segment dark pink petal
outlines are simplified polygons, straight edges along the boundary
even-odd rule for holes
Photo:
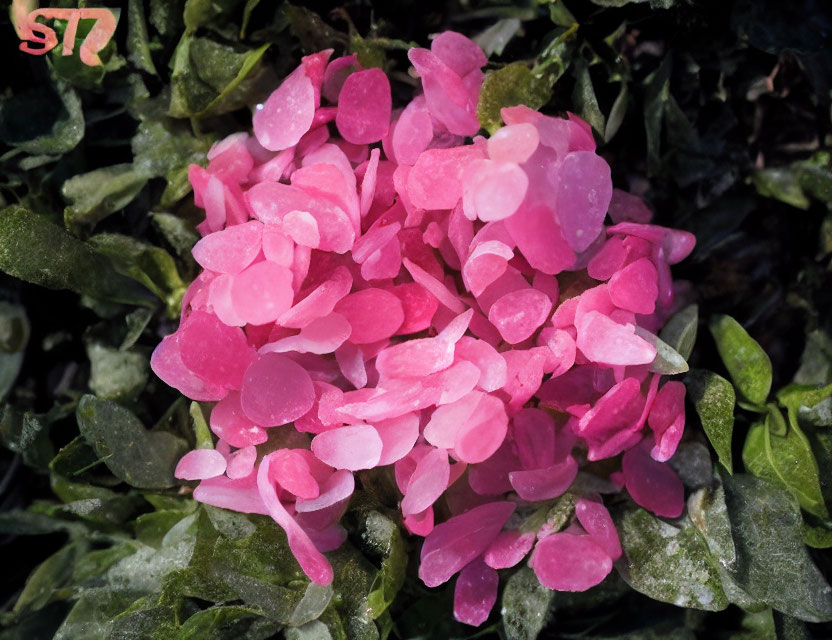
[[[415,469],[408,482],[401,505],[402,516],[406,516],[418,514],[432,505],[442,494],[449,485],[450,469],[447,452],[443,449],[433,449],[418,462]]]
[[[404,320],[395,335],[403,335],[420,332],[430,327],[431,321],[438,307],[438,300],[421,285],[414,282],[397,285],[389,290],[401,300],[404,316]]]
[[[684,401],[686,389],[683,383],[678,381],[669,381],[658,391],[648,417],[648,423],[652,430],[658,435],[662,434],[680,414],[684,414]]]
[[[533,408],[522,408],[513,418],[513,438],[516,445],[518,454],[525,469],[539,469],[549,466],[555,458],[555,422],[551,414],[541,409]]]
[[[268,427],[286,424],[302,416],[310,410],[315,400],[315,393],[309,373],[300,365],[283,355],[272,353],[264,353],[246,370],[241,391],[241,406],[247,417],[258,425]]]
[[[324,509],[345,500],[351,496],[354,490],[355,483],[353,473],[347,470],[337,470],[328,477],[320,486],[320,492],[318,496],[312,499],[300,498],[295,502],[295,508],[298,513],[307,513]]]
[[[379,141],[386,135],[390,121],[392,107],[390,83],[383,70],[375,68],[355,72],[347,77],[338,96],[338,110],[336,118],[336,124],[342,137],[349,142],[356,144],[367,144]]]
[[[577,346],[589,361],[610,365],[631,365],[650,364],[655,358],[657,349],[635,334],[633,326],[619,324],[597,311],[591,311],[584,316],[578,326]]]
[[[268,439],[267,432],[247,418],[242,409],[239,392],[231,391],[228,395],[215,405],[210,416],[210,427],[217,436],[231,445],[237,447],[244,447],[261,444]]]
[[[590,410],[581,417],[578,427],[578,434],[586,438],[599,439],[606,439],[618,432],[627,429],[638,419],[642,406],[640,391],[640,384],[636,378],[629,377],[614,386],[601,397]]]
[[[314,85],[303,66],[299,66],[290,75],[286,77],[278,89],[274,91],[263,105],[258,105],[253,116],[253,128],[258,141],[265,148],[275,152],[295,145],[311,127],[316,107]]]
[[[487,565],[495,569],[511,568],[519,563],[531,550],[536,539],[535,532],[523,533],[515,531],[501,531],[484,554],[484,560]]]
[[[323,555],[319,552],[310,539],[308,535],[289,514],[278,499],[277,493],[271,479],[270,470],[271,459],[274,454],[268,454],[261,462],[257,476],[257,486],[260,496],[267,508],[269,514],[286,533],[289,547],[306,575],[315,583],[325,585],[331,583],[333,578],[332,567]]]
[[[324,74],[322,90],[323,96],[333,104],[337,104],[341,89],[347,77],[356,70],[361,68],[355,53],[351,55],[340,57],[333,60],[327,65]]]
[[[446,30],[435,37],[431,44],[431,51],[447,65],[458,75],[462,77],[474,70],[486,65],[487,59],[481,48],[472,40],[457,32]]]
[[[684,508],[684,486],[675,471],[665,463],[657,462],[650,457],[642,446],[632,448],[623,455],[622,466],[626,488],[636,503],[659,516],[673,518],[680,516]]]
[[[555,498],[565,493],[575,479],[578,470],[577,463],[572,456],[568,456],[565,461],[541,469],[512,471],[509,475],[510,482],[521,498],[528,501],[537,502]]]
[[[378,288],[369,288],[351,294],[343,298],[335,305],[334,310],[345,317],[352,327],[351,342],[355,344],[365,344],[379,341],[394,335],[404,321],[404,312],[399,298],[392,293]]]
[[[645,224],[650,222],[653,214],[647,206],[642,198],[618,189],[613,189],[612,197],[609,206],[609,215],[615,224],[622,222],[632,222]]]
[[[353,471],[372,468],[378,464],[382,451],[382,441],[377,432],[371,425],[356,425],[336,428],[317,435],[312,441],[312,451],[320,460],[337,469],[345,469]]]
[[[618,535],[609,513],[603,503],[581,497],[576,504],[576,515],[580,523],[594,541],[603,548],[613,561],[621,557],[622,551]]]
[[[477,627],[487,620],[497,598],[499,579],[497,571],[486,564],[482,558],[477,558],[462,569],[456,584],[454,594],[454,616],[457,621]]]
[[[213,449],[197,449],[189,452],[182,457],[178,463],[174,473],[175,477],[186,480],[200,480],[217,476],[222,475],[226,470],[227,463],[225,458],[220,452]]]
[[[413,448],[419,436],[419,415],[415,413],[409,413],[398,417],[380,421],[374,425],[382,442],[382,450],[378,466],[389,465],[406,456]]]
[[[239,389],[243,375],[254,358],[254,351],[249,345],[242,330],[237,327],[230,327],[224,324],[215,315],[200,311],[193,311],[180,330],[178,343],[183,364],[192,372],[210,384],[232,389]]]
[[[320,493],[319,485],[311,473],[309,465],[304,456],[291,449],[281,449],[271,454],[271,467],[270,477],[283,489],[301,498],[308,499],[316,499]]]
[[[431,533],[434,528],[434,512],[432,507],[428,507],[424,512],[405,517],[403,521],[405,528],[410,534],[425,537]]]
[[[649,258],[642,258],[633,262],[614,274],[609,281],[609,293],[611,301],[618,307],[640,314],[651,314],[655,309],[655,303],[658,296],[658,275],[655,267]]]
[[[502,494],[512,490],[507,473],[522,467],[521,463],[515,452],[508,438],[503,444],[492,456],[482,463],[469,466],[468,480],[472,490],[481,496],[492,496]]]
[[[155,374],[167,384],[175,388],[189,398],[199,401],[214,401],[222,399],[228,391],[219,385],[207,383],[186,367],[182,360],[179,344],[181,330],[164,338],[154,350],[150,360],[151,368]]]
[[[603,222],[612,194],[612,186],[609,166],[603,158],[590,151],[577,151],[567,155],[562,164],[558,176],[558,187],[556,211],[564,237],[571,247],[577,252],[582,252],[589,247],[602,230]]]
[[[574,251],[565,239],[562,231],[550,208],[540,205],[528,207],[524,204],[514,215],[506,219],[505,223],[519,249],[532,267],[548,274],[554,275],[570,267],[575,260]]]
[[[591,537],[575,535],[563,532],[550,535],[538,542],[530,560],[530,565],[543,586],[558,591],[584,591],[600,583],[612,570],[612,561],[607,553]]]
[[[525,289],[506,294],[494,302],[489,311],[488,318],[497,329],[505,340],[511,344],[516,344],[528,338],[540,327],[544,324],[552,308],[552,301],[542,292],[535,289]]]
[[[601,249],[589,262],[587,266],[588,274],[593,278],[600,281],[605,281],[610,279],[624,264],[627,256],[627,250],[623,239],[619,236],[614,236],[608,239]]]
[[[420,559],[419,576],[427,587],[434,587],[447,581],[472,560],[485,551],[515,510],[516,504],[509,502],[492,502],[472,509],[462,514],[453,517],[435,527],[423,544]]]

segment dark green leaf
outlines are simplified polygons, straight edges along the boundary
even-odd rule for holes
[[[147,174],[130,163],[112,165],[74,176],[65,182],[62,188],[62,195],[69,203],[64,212],[65,223],[69,229],[85,226],[92,227],[111,214],[123,208],[137,196],[149,179]]]
[[[179,257],[186,258],[190,258],[193,245],[200,239],[199,233],[185,220],[172,214],[164,213],[152,213],[153,221],[168,242],[174,249]]]
[[[36,414],[32,412],[19,412],[10,405],[6,405],[0,420],[0,439],[5,446],[14,452],[21,455],[23,460],[27,465],[38,468],[45,468],[54,455],[54,451],[49,436],[49,431],[54,420],[53,416],[49,414]]]
[[[201,27],[208,26],[213,23],[219,21],[221,17],[226,16],[234,10],[243,0],[186,0],[184,10],[184,20],[185,26],[188,32],[194,32]]]
[[[257,638],[264,640],[273,636],[280,628],[280,624],[265,619],[255,610],[241,606],[215,606],[196,613],[188,618],[180,628],[177,638],[181,640],[253,640]]]
[[[14,613],[19,615],[42,608],[49,600],[57,589],[63,586],[70,577],[79,549],[75,543],[63,547],[44,561],[32,572],[14,606]]]
[[[712,319],[709,326],[714,338],[720,355],[738,391],[750,402],[759,405],[764,405],[768,397],[772,380],[772,365],[768,356],[757,343],[736,320],[726,315],[718,315]]]
[[[147,304],[150,300],[148,292],[135,283],[116,272],[108,259],[94,251],[91,247],[45,219],[22,207],[13,206],[0,211],[0,270],[20,279],[53,289],[68,289],[94,298],[119,302]]]
[[[24,351],[29,339],[30,325],[24,308],[20,305],[0,301],[0,401],[2,401],[11,390],[14,385],[23,362]]]
[[[94,448],[97,454],[118,478],[137,488],[164,488],[177,484],[172,472],[178,461],[187,450],[187,443],[174,435],[159,431],[149,432],[129,410],[109,400],[100,400],[87,394],[82,398],[77,411],[78,424],[81,433]]]
[[[825,549],[832,548],[832,530],[824,526],[814,526],[806,524],[805,527],[805,534],[804,538],[807,545],[814,548]]]
[[[494,54],[500,56],[511,39],[517,35],[521,28],[521,21],[517,18],[505,18],[498,21],[488,28],[477,35],[473,39],[485,53],[489,57]]]
[[[573,66],[576,77],[576,81],[572,96],[572,100],[575,105],[577,114],[587,121],[599,135],[604,135],[606,119],[601,111],[596,97],[587,63],[581,56],[577,56]]]
[[[695,343],[698,329],[698,305],[692,304],[679,311],[671,317],[659,333],[660,338],[679,353],[684,360],[689,359]]]
[[[129,0],[128,7],[128,23],[127,44],[129,60],[140,69],[153,75],[157,73],[151,57],[143,0]]]
[[[806,416],[806,410],[816,406],[825,401],[832,395],[832,383],[825,386],[816,386],[793,384],[780,389],[777,393],[777,400],[780,405],[787,409],[788,422],[792,425],[800,425],[801,409]],[[804,425],[812,426],[810,421]]]
[[[533,75],[531,70],[524,63],[514,63],[497,70],[487,72],[481,90],[477,107],[477,116],[482,127],[492,133],[503,125],[500,110],[505,107],[514,106],[522,104],[534,109],[538,109],[547,103],[551,95],[552,87],[546,79]]]
[[[549,616],[549,610],[553,595],[552,591],[543,587],[534,572],[529,567],[523,566],[509,578],[503,591],[501,608],[503,625],[507,637],[518,640],[535,640],[545,625]]]
[[[696,369],[691,371],[686,377],[684,381],[691,399],[695,407],[707,436],[718,456],[721,463],[728,471],[732,473],[732,439],[734,420],[735,394],[733,386],[726,380],[717,374],[709,371]]]
[[[107,587],[99,587],[84,591],[55,635],[53,640],[77,640],[81,637],[85,640],[108,640],[113,623],[115,617],[126,610],[134,600],[130,593],[118,589]]]

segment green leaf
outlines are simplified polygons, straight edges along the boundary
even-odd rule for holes
[[[88,340],[86,346],[87,356],[90,361],[91,368],[89,384],[90,389],[99,397],[122,400],[127,399],[135,399],[147,383],[149,370],[147,358],[139,353],[128,351],[122,351],[94,340]]]
[[[487,72],[481,90],[477,107],[477,116],[482,127],[492,133],[503,125],[500,109],[523,104],[533,109],[538,109],[546,104],[551,97],[552,87],[546,78],[534,76],[529,67],[522,63],[513,63],[500,69]]]
[[[716,315],[711,321],[709,326],[721,358],[738,391],[750,402],[759,405],[764,405],[770,391],[772,379],[772,365],[768,356],[757,343],[736,320],[726,315]]]
[[[243,0],[187,0],[183,12],[185,26],[188,32],[194,32],[201,27],[205,27],[219,21],[230,14]]]
[[[485,53],[488,58],[495,54],[500,56],[509,42],[521,31],[521,21],[517,18],[503,18],[475,36],[473,39]]]
[[[804,385],[824,385],[832,382],[832,339],[820,329],[807,333],[805,346],[800,358],[800,366],[794,377],[793,383]]]
[[[628,505],[614,514],[616,525],[625,555],[615,564],[625,582],[638,591],[654,599],[690,608],[717,611],[726,608],[729,603],[723,590],[716,561],[703,538],[689,520],[685,519],[678,528],[633,505]]]
[[[125,316],[125,320],[127,327],[127,331],[119,348],[120,351],[126,351],[132,347],[138,340],[154,315],[150,309],[140,308],[132,311]]]
[[[242,640],[250,638],[270,638],[280,630],[281,624],[263,618],[257,611],[243,606],[235,605],[233,606],[215,606],[198,612],[188,618],[181,626],[177,638],[181,640]]]
[[[531,568],[523,566],[509,578],[503,591],[501,608],[502,614],[502,622],[506,637],[518,640],[535,640],[546,624],[554,592],[542,586]]]
[[[206,421],[202,408],[198,402],[192,401],[189,408],[189,413],[192,419],[195,438],[196,448],[201,449],[214,449],[214,444],[213,435]]]
[[[0,301],[0,402],[4,399],[13,387],[23,362],[24,351],[27,345],[30,334],[30,325],[24,307],[21,305]]]
[[[699,416],[704,430],[718,456],[720,462],[731,474],[732,470],[732,438],[734,422],[735,393],[732,385],[718,374],[705,370],[694,369],[688,374],[684,381],[689,394]]]
[[[605,129],[606,119],[600,109],[592,83],[588,65],[580,55],[575,58],[574,67],[576,79],[571,101],[575,104],[577,114],[589,123],[596,132],[603,136]]]
[[[807,210],[811,204],[799,183],[795,171],[789,167],[771,167],[755,170],[752,174],[752,181],[758,193],[762,196],[776,199],[797,208]]]
[[[148,304],[150,300],[149,293],[131,280],[117,273],[108,259],[94,251],[91,247],[45,219],[20,206],[12,206],[0,211],[0,270],[20,279],[52,289],[68,289],[97,299],[136,304]]]
[[[686,360],[690,358],[696,340],[698,327],[698,308],[697,304],[692,304],[677,312],[671,317],[659,333],[659,337],[682,356]]]
[[[153,213],[152,216],[154,223],[165,238],[172,247],[180,258],[191,259],[191,249],[201,237],[192,225],[185,220],[172,214],[164,213]]]
[[[169,433],[158,431],[148,432],[135,415],[125,408],[109,400],[101,400],[86,394],[80,401],[77,412],[77,418],[80,431],[114,475],[134,487],[151,489],[168,487],[177,484],[172,472],[178,461],[188,448],[187,442]]]
[[[332,600],[334,593],[331,585],[320,585],[310,582],[307,587],[303,596],[292,613],[288,621],[291,626],[301,626],[319,618]]]
[[[804,540],[807,545],[814,548],[825,549],[832,548],[832,529],[822,526],[813,526],[806,523],[804,533]]]
[[[673,348],[657,336],[641,327],[635,327],[635,333],[640,337],[656,348],[656,356],[650,367],[649,371],[665,375],[674,375],[687,372],[689,367],[684,357]]]
[[[128,59],[141,70],[154,75],[158,74],[151,57],[147,27],[142,0],[128,0],[128,26],[127,39]]]
[[[827,401],[832,395],[832,383],[825,386],[816,386],[792,384],[779,390],[776,397],[779,404],[787,410],[789,424],[800,424],[801,416],[807,417],[815,415],[811,409]],[[812,425],[811,419],[804,424],[816,426],[822,425]],[[822,408],[817,415],[821,418]]]
[[[13,612],[19,615],[42,608],[50,599],[56,590],[63,586],[72,574],[72,570],[79,550],[77,544],[70,544],[63,547],[44,561],[32,572],[14,606]]]
[[[54,451],[49,436],[49,431],[54,420],[49,414],[36,414],[32,412],[21,413],[10,405],[6,405],[0,420],[0,439],[5,447],[16,453],[20,454],[25,464],[37,468],[45,468],[54,455]]]
[[[111,214],[124,208],[137,196],[147,182],[149,176],[131,163],[111,165],[72,177],[63,184],[62,194],[69,204],[64,211],[65,224],[70,229],[86,226],[92,227]]]
[[[134,600],[129,592],[106,587],[88,589],[81,593],[79,598],[56,633],[53,640],[77,640],[81,637],[85,640],[106,640],[110,638],[109,632],[113,625],[115,617],[126,610]]]
[[[729,569],[732,578],[738,586],[752,597],[788,615],[812,622],[832,620],[832,590],[807,553],[803,540],[803,524],[798,504],[786,490],[755,477],[743,474],[732,476],[724,475],[723,480],[728,511],[732,526],[732,534],[737,549],[738,561],[735,569]]]

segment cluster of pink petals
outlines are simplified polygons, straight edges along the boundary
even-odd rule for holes
[[[254,135],[236,133],[211,148],[208,168],[190,167],[196,202],[207,213],[193,256],[204,269],[184,297],[180,327],[153,352],[152,367],[163,380],[194,400],[215,402],[209,421],[219,445],[186,454],[176,475],[198,481],[196,500],[242,512],[268,514],[286,531],[290,546],[305,573],[318,584],[332,581],[332,568],[322,553],[337,548],[347,535],[338,522],[354,490],[356,471],[393,464],[404,525],[413,535],[424,536],[419,576],[430,587],[456,576],[455,613],[459,620],[476,626],[486,619],[497,597],[498,571],[528,558],[543,586],[579,592],[601,582],[621,553],[616,530],[598,494],[583,495],[566,530],[521,532],[522,517],[570,489],[582,463],[624,455],[608,486],[625,487],[636,502],[661,516],[676,517],[683,511],[683,484],[666,462],[673,454],[684,430],[684,385],[661,381],[652,365],[658,352],[650,339],[674,310],[674,287],[669,268],[692,251],[692,235],[648,224],[652,214],[638,197],[613,189],[608,164],[596,153],[592,132],[582,119],[549,117],[520,105],[502,110],[505,126],[488,139],[478,136],[476,108],[486,57],[470,39],[445,31],[427,48],[408,52],[423,89],[404,109],[392,109],[390,82],[380,69],[362,69],[354,55],[330,61],[330,50],[309,56],[253,114]]]

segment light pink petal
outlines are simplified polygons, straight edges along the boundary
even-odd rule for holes
[[[285,327],[294,328],[302,328],[317,319],[330,314],[337,303],[347,295],[352,287],[353,281],[352,275],[346,267],[341,266],[334,270],[329,279],[315,289],[301,301],[279,316],[278,323]]]
[[[489,310],[488,317],[504,339],[511,344],[516,344],[528,338],[540,327],[544,324],[552,308],[552,301],[543,292],[530,288],[508,293],[495,301]]]
[[[431,44],[431,51],[447,65],[458,75],[462,77],[474,70],[487,65],[487,58],[481,48],[472,40],[457,32],[446,30],[435,37]]]
[[[398,276],[401,269],[402,258],[401,253],[401,246],[399,238],[395,237],[380,249],[374,252],[361,266],[361,274],[364,279],[368,281],[375,280],[390,279]]]
[[[321,162],[311,163],[308,156],[304,158],[303,167],[293,172],[291,178],[292,186],[298,187],[315,199],[315,204],[320,204],[320,199],[323,198],[334,203],[342,210],[346,212],[351,212],[358,218],[358,202],[354,187],[356,182],[353,174],[345,174],[344,167],[334,163],[325,161],[330,157],[324,157]]]
[[[589,361],[610,365],[631,365],[650,364],[655,358],[657,349],[635,334],[633,325],[620,325],[598,311],[591,311],[582,318],[578,326],[577,347]]]
[[[586,590],[600,583],[612,571],[612,561],[606,551],[588,536],[581,536],[563,532],[550,535],[538,542],[532,555],[530,563],[542,585],[552,590],[577,592]]]
[[[486,392],[494,391],[504,386],[506,381],[507,366],[504,358],[490,345],[486,341],[464,336],[457,343],[455,349],[455,358],[469,361],[479,369],[481,373],[477,386]]]
[[[421,267],[407,258],[403,258],[403,264],[416,282],[420,284],[441,303],[456,313],[463,313],[465,310],[465,305],[446,286],[431,275]]]
[[[200,240],[193,248],[193,257],[203,268],[220,273],[237,274],[252,262],[260,251],[263,228],[263,224],[257,221],[251,221],[244,224],[236,225],[211,234]]]
[[[621,236],[614,236],[605,242],[600,251],[597,252],[589,262],[587,268],[589,276],[600,281],[604,281],[608,280],[621,268],[625,261],[627,256],[627,249]]]
[[[249,476],[253,470],[257,455],[256,447],[252,445],[248,445],[236,451],[231,455],[227,465],[226,474],[230,479],[237,479]]]
[[[459,429],[454,447],[455,457],[467,463],[477,463],[482,462],[492,455],[500,446],[505,438],[508,427],[508,419],[503,402],[497,397],[490,395],[484,395],[466,422]]]
[[[456,401],[436,408],[425,426],[423,433],[425,439],[434,446],[448,449],[453,448],[456,442],[458,433],[461,428],[470,418],[477,406],[484,396],[481,392],[473,391]]]
[[[186,367],[182,360],[179,345],[181,330],[164,338],[154,350],[150,360],[151,368],[155,374],[167,384],[175,388],[189,398],[200,401],[214,401],[222,399],[228,391],[221,386],[215,384],[207,383]]]
[[[371,151],[369,161],[362,182],[360,198],[360,212],[362,217],[367,215],[373,202],[376,188],[380,155],[380,150],[376,148]]]
[[[484,290],[505,272],[509,261],[514,255],[510,247],[501,242],[495,240],[481,243],[472,251],[464,265],[462,271],[463,279],[467,287],[475,296],[479,296]]]
[[[320,460],[337,469],[345,469],[353,471],[372,468],[378,464],[382,450],[382,441],[378,433],[371,425],[356,425],[332,429],[316,436],[312,441],[312,451]]]
[[[407,192],[414,205],[419,208],[437,210],[454,208],[462,195],[462,174],[469,161],[482,157],[482,152],[473,145],[444,149],[430,149],[420,154],[417,161],[410,171],[407,178]]]
[[[684,486],[675,471],[666,464],[653,460],[641,446],[631,448],[625,453],[622,462],[622,467],[626,488],[636,503],[659,516],[673,518],[680,516],[684,508]]]
[[[552,354],[551,364],[546,371],[551,373],[553,378],[562,375],[574,365],[577,353],[577,349],[575,341],[569,332],[561,329],[544,329],[541,333],[541,337]]]
[[[292,266],[294,255],[294,243],[291,237],[284,232],[282,225],[272,224],[266,224],[264,229],[262,247],[263,253],[267,261],[289,268]]]
[[[247,418],[242,409],[239,392],[232,391],[213,407],[210,417],[210,427],[217,436],[231,445],[237,447],[244,447],[264,443],[268,438],[267,433],[253,422]]]
[[[357,389],[361,389],[366,386],[368,380],[363,353],[360,347],[350,342],[346,342],[335,350],[335,358],[342,373],[347,380]]]
[[[536,539],[535,532],[525,533],[515,531],[501,531],[484,554],[484,560],[487,565],[495,569],[501,569],[510,568],[518,564],[531,550]]]
[[[603,503],[581,497],[576,504],[576,515],[580,523],[594,541],[603,548],[613,561],[621,557],[622,551],[618,535],[611,517]]]
[[[429,535],[434,528],[434,512],[432,507],[428,507],[424,512],[405,517],[403,521],[405,528],[410,534],[425,537]]]
[[[271,323],[291,307],[294,293],[292,287],[292,272],[287,268],[268,261],[262,261],[249,267],[235,277],[231,290],[231,296],[235,313],[249,324],[260,325]]]
[[[355,344],[365,344],[379,341],[394,335],[401,325],[404,319],[404,313],[399,298],[392,293],[378,288],[369,288],[351,294],[343,298],[335,305],[334,310],[345,317],[353,329],[349,340]]]
[[[196,449],[185,454],[178,463],[174,472],[175,477],[186,480],[200,480],[217,476],[222,475],[226,470],[227,463],[225,458],[220,452],[213,449]]]
[[[221,322],[230,326],[244,326],[246,323],[244,319],[237,315],[234,309],[231,297],[231,291],[235,277],[227,274],[221,274],[212,280],[209,286],[209,304],[212,309]]]
[[[575,255],[572,248],[567,242],[557,220],[551,210],[543,205],[528,206],[524,204],[514,215],[506,219],[505,223],[519,249],[532,267],[550,275],[554,275],[570,267],[575,262]]]
[[[504,392],[510,395],[509,407],[513,413],[524,405],[540,388],[544,372],[544,366],[549,358],[549,352],[547,348],[536,347],[528,350],[521,350],[515,349],[501,353],[507,364],[507,381],[503,388]]]
[[[421,552],[421,561],[418,573],[425,585],[431,588],[444,583],[471,561],[485,551],[515,510],[516,504],[509,502],[494,502],[475,507],[436,526],[424,542]]]
[[[454,593],[454,616],[457,621],[477,627],[486,621],[497,599],[499,581],[498,572],[483,562],[483,558],[477,558],[463,568],[457,580]]]
[[[202,481],[193,493],[193,497],[196,501],[222,508],[229,509],[242,513],[255,513],[265,515],[269,514],[268,510],[258,492],[256,480],[256,474],[252,473],[247,477],[236,479],[231,479],[221,475]]]
[[[259,143],[268,150],[278,151],[295,145],[311,127],[316,107],[314,85],[302,65],[288,75],[278,89],[274,91],[263,105],[258,105],[253,116],[253,126],[255,135]]]
[[[290,211],[283,218],[283,231],[290,236],[294,242],[300,245],[312,248],[317,248],[320,243],[320,235],[316,219],[309,213],[305,211]]]
[[[298,335],[288,337],[278,340],[263,347],[260,352],[264,353],[268,352],[283,353],[288,352],[324,354],[335,352],[349,337],[351,332],[351,326],[341,314],[332,313],[322,318],[316,319],[302,329]]]
[[[551,414],[541,409],[533,408],[522,408],[513,418],[513,428],[512,432],[518,454],[525,469],[539,469],[549,466],[555,458],[555,422]]]
[[[401,300],[404,316],[404,320],[395,335],[405,335],[422,331],[430,327],[431,321],[438,307],[438,300],[421,285],[414,282],[397,285],[389,290]]]
[[[559,170],[556,212],[565,239],[576,252],[581,252],[587,249],[601,232],[603,223],[612,194],[612,186],[609,166],[603,158],[590,151],[578,151],[566,156]]]
[[[326,559],[317,549],[310,539],[308,535],[289,514],[278,499],[277,493],[271,479],[270,469],[271,459],[275,454],[268,454],[261,462],[257,476],[257,485],[260,496],[268,510],[269,514],[286,533],[289,547],[306,575],[315,583],[325,585],[331,583],[333,578],[332,567]]]
[[[472,161],[463,173],[463,198],[465,215],[471,219],[471,213],[484,222],[504,220],[516,212],[524,199],[529,185],[529,178],[517,163],[509,162],[499,162],[483,159],[477,159]]]
[[[178,343],[183,364],[191,371],[209,384],[222,386],[228,389],[239,389],[245,371],[254,358],[254,351],[248,344],[244,334],[240,328],[226,326],[215,315],[200,311],[193,311],[180,329]]]
[[[415,164],[421,153],[428,147],[434,136],[434,129],[424,96],[417,96],[408,105],[401,114],[393,132],[392,142],[396,161],[401,164],[411,165]]]
[[[363,263],[375,252],[390,242],[398,233],[402,227],[401,223],[384,215],[377,220],[355,243],[352,249],[352,256],[354,261],[359,264]]]
[[[530,108],[525,105],[520,104],[515,106],[501,108],[501,117],[506,124],[509,125],[524,123],[534,123],[542,120],[545,116],[538,111]]]
[[[419,415],[415,413],[408,413],[401,416],[377,422],[375,427],[382,442],[382,450],[378,466],[389,465],[399,460],[408,454],[413,448],[419,436]]]
[[[397,378],[426,376],[451,366],[454,358],[454,344],[435,338],[425,338],[405,341],[387,348],[377,355],[376,367],[380,375],[385,378]]]
[[[618,307],[640,314],[651,314],[655,309],[655,303],[658,296],[658,275],[655,267],[649,258],[642,258],[633,262],[614,274],[609,281],[609,293],[611,301]]]
[[[682,411],[661,435],[656,434],[656,444],[651,451],[651,457],[658,462],[665,462],[673,456],[684,433],[685,419],[685,415]]]
[[[386,74],[381,69],[373,68],[350,74],[345,81],[338,96],[338,110],[336,118],[336,124],[342,137],[349,142],[356,144],[367,144],[379,141],[387,134],[391,116],[392,104],[390,84]]]
[[[282,449],[271,454],[271,479],[277,482],[281,488],[301,498],[312,499],[319,497],[320,491],[318,483],[311,473],[310,467],[305,457],[296,451],[289,449]]]
[[[256,424],[267,427],[283,425],[300,417],[310,410],[315,400],[315,393],[309,373],[300,365],[283,355],[272,353],[266,353],[259,356],[246,371],[242,386],[240,401],[245,415]]]
[[[443,449],[433,449],[418,462],[414,471],[409,480],[401,505],[402,516],[414,515],[423,511],[433,504],[442,494],[448,486],[450,474],[450,467],[447,452]]]
[[[488,141],[488,152],[490,159],[498,162],[523,163],[530,158],[537,148],[540,141],[537,127],[529,123],[520,123],[503,127],[493,134]]]
[[[565,461],[541,469],[512,471],[509,475],[510,482],[521,498],[528,501],[537,502],[555,498],[566,492],[576,477],[578,469],[577,463],[572,456],[568,456]]]
[[[343,469],[338,470],[331,474],[329,478],[320,485],[320,494],[314,499],[299,498],[295,504],[295,508],[298,513],[304,513],[316,511],[329,507],[350,497],[354,491],[355,483],[353,473]]]

